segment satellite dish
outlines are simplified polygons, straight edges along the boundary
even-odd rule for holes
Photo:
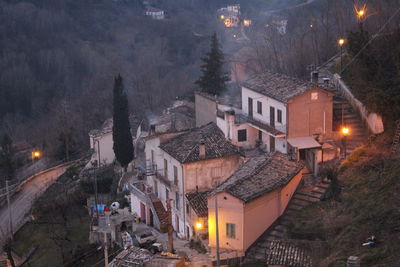
[[[115,211],[119,209],[120,205],[118,202],[113,202],[110,206],[113,211]]]

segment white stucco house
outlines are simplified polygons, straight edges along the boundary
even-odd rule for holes
[[[113,124],[113,120],[114,119],[110,118],[105,121],[100,129],[91,130],[89,133],[90,147],[93,152],[91,159],[88,164],[88,166],[93,165],[105,165],[112,164],[115,160],[115,156],[113,148],[113,141],[112,132]],[[146,120],[140,118],[132,114],[129,119],[130,120],[131,132],[133,140],[134,147],[136,146],[138,139],[143,137],[147,135],[146,128],[147,130],[147,124]]]
[[[149,6],[146,9],[145,15],[151,17],[153,19],[157,20],[161,20],[165,18],[165,14],[164,10],[161,10],[161,9]]]

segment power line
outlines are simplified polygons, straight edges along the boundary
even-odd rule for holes
[[[348,66],[352,64],[357,57],[365,50],[370,43],[378,37],[383,30],[390,22],[400,11],[400,8],[398,8],[395,12],[384,24],[379,30],[360,50],[350,61],[340,72],[339,74],[341,75],[347,68]]]
[[[109,257],[110,257],[116,254],[121,252],[123,249],[121,248],[122,249],[118,250],[115,252],[109,255]],[[102,259],[93,265],[90,267],[92,267],[96,266],[104,261],[104,258]]]

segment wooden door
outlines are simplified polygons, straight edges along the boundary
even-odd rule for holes
[[[275,125],[275,109],[274,107],[270,107],[270,124],[273,128]]]

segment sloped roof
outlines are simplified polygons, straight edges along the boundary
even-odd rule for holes
[[[303,167],[301,163],[290,160],[288,156],[278,152],[268,154],[252,158],[244,164],[230,177],[216,188],[213,193],[226,192],[239,199],[247,203],[265,194],[278,188],[282,187],[288,183]]]
[[[100,129],[91,130],[88,135],[95,137],[106,134],[112,132],[113,124],[113,118],[110,118],[105,121]],[[147,128],[147,120],[144,119],[138,116],[132,114],[129,116],[129,120],[131,129],[131,133],[135,136],[136,136],[136,132],[139,126],[141,125]]]
[[[161,144],[160,148],[177,160],[182,163],[192,162],[225,157],[239,153],[238,147],[235,146],[225,139],[223,132],[218,127],[215,123],[212,122],[206,125],[193,129],[186,133],[171,139]],[[204,142],[205,148],[205,157],[201,158],[199,154],[199,145]]]
[[[210,191],[201,191],[203,192],[198,191],[194,191],[186,194],[186,197],[190,205],[197,215],[199,217],[207,217],[208,215],[207,197]]]
[[[276,73],[266,72],[254,76],[248,80],[242,83],[244,87],[255,91],[279,101],[284,102],[309,90],[317,86],[310,82],[291,77],[286,75]]]
[[[313,266],[313,264],[311,256],[311,252],[308,246],[305,245],[298,242],[291,242],[287,240],[273,240],[270,245],[270,251],[266,259],[266,263],[272,265],[290,266],[309,267]]]

